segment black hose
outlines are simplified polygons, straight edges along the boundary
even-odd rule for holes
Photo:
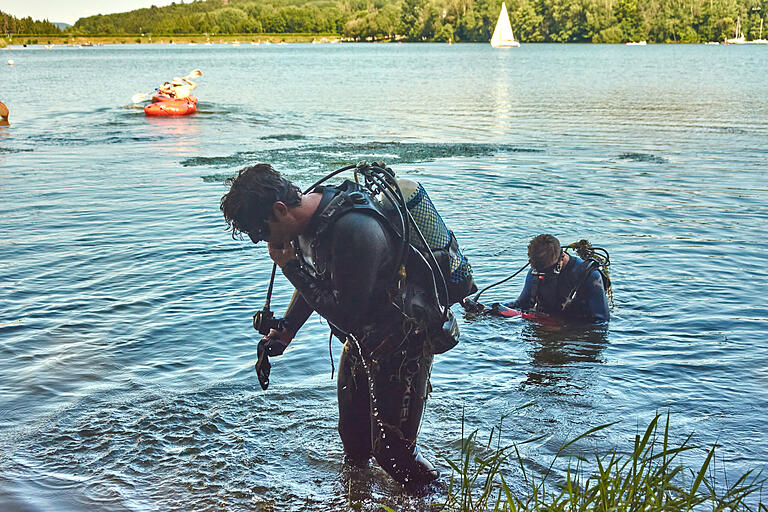
[[[489,289],[504,283],[508,281],[518,275],[530,265],[530,262],[527,262],[524,266],[508,277],[504,279],[494,283],[484,288],[477,293],[473,299],[474,302],[477,302],[481,294]]]
[[[407,218],[403,215],[403,211],[407,212],[407,206],[401,190],[395,178],[394,174],[379,166],[369,167],[369,171],[373,170],[384,173],[391,180],[395,187],[394,190],[387,180],[369,172],[368,177],[372,180],[376,180],[378,185],[382,188],[382,192],[392,204],[397,206],[396,209],[401,221],[402,231],[402,239],[396,267],[397,271],[405,262],[406,253],[410,242],[410,223]],[[389,197],[392,193],[397,197]]]
[[[269,312],[271,300],[271,296],[273,291],[273,287],[276,274],[276,270],[277,266],[276,263],[273,263],[273,269],[272,269],[270,281],[264,307],[263,309]]]
[[[305,190],[302,194],[307,194],[326,181],[331,178],[345,171],[358,167],[359,163],[358,165],[350,165],[337,170],[327,175]]]
[[[432,264],[425,260],[432,273],[432,278],[434,282],[435,290],[437,290],[437,280],[435,276],[439,274],[445,298],[443,313],[443,322],[447,321],[449,313],[449,305],[450,301],[447,283],[438,263],[429,245],[420,230],[415,220],[408,209],[400,187],[393,175],[386,170],[378,166],[374,166],[370,169],[375,169],[380,172],[383,171],[387,176],[391,178],[394,184],[397,189],[400,200],[400,205],[402,209],[406,213],[409,220],[408,224],[412,225],[419,239],[429,254]],[[410,240],[410,231],[404,234],[405,240]],[[371,174],[371,178],[381,179],[377,176]],[[385,181],[384,186],[388,186],[385,179],[381,181]],[[378,186],[382,186],[380,182]]]

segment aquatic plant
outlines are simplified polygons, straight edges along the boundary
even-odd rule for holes
[[[476,449],[477,431],[462,439],[461,457],[457,460],[447,460],[452,472],[445,501],[439,504],[441,510],[460,512],[480,511],[509,512],[541,510],[554,511],[672,511],[701,509],[705,507],[714,511],[729,510],[755,510],[768,512],[768,507],[761,501],[764,479],[750,471],[733,482],[716,482],[714,468],[716,445],[712,446],[698,469],[687,468],[679,459],[681,453],[699,448],[689,444],[691,433],[680,446],[670,447],[670,419],[667,413],[663,434],[659,432],[661,415],[656,415],[642,435],[635,436],[633,449],[628,455],[621,455],[617,449],[605,455],[595,457],[596,471],[585,477],[582,465],[587,459],[579,455],[567,455],[566,450],[575,443],[615,424],[611,423],[593,428],[566,443],[559,449],[550,465],[540,478],[527,473],[518,446],[541,438],[534,439],[504,447],[500,446],[500,431],[496,447],[491,449],[493,431],[484,451]],[[509,461],[520,466],[527,491],[521,495],[510,488],[502,470]],[[553,467],[559,459],[568,459],[568,469],[559,483],[550,481]],[[754,507],[746,504],[747,497],[760,502]],[[575,468],[571,467],[573,460],[577,461]]]

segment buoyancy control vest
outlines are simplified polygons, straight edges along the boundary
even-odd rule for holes
[[[566,312],[574,303],[580,290],[594,270],[597,270],[601,276],[603,288],[607,291],[610,287],[610,280],[603,270],[602,263],[594,258],[588,258],[577,263],[574,259],[569,265],[576,264],[576,268],[564,268],[559,277],[553,282],[549,282],[550,276],[537,276],[532,285],[531,295],[535,298],[536,310],[550,314]]]
[[[389,282],[382,284],[387,288],[390,300],[403,319],[403,330],[425,330],[429,351],[435,354],[443,353],[458,343],[459,333],[455,318],[446,306],[433,276],[425,280],[432,270],[423,254],[423,250],[409,242],[402,268],[394,268]],[[338,187],[325,186],[315,191],[334,195],[319,214],[309,251],[299,251],[299,257],[304,265],[312,272],[315,279],[322,280],[331,279],[331,264],[330,237],[333,226],[343,215],[353,212],[374,216],[398,241],[404,237],[393,220],[393,206],[384,206],[381,201],[371,195],[367,188],[350,180],[345,180]],[[440,265],[440,270],[447,281],[451,278],[450,274],[463,275],[461,279],[454,278],[449,289],[449,306],[464,297],[456,297],[463,289],[476,290],[468,262],[460,253],[455,237],[450,233],[449,244],[437,248],[443,253],[435,256]],[[448,231],[425,192],[418,199],[428,201],[443,228]],[[450,263],[452,254],[459,265]],[[432,241],[424,235],[431,249]],[[414,222],[419,222],[414,214]],[[447,310],[447,319],[443,314]]]

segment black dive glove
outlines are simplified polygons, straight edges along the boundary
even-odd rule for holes
[[[271,364],[268,358],[268,352],[266,346],[267,339],[263,339],[258,343],[257,350],[258,359],[255,365],[255,369],[260,385],[263,390],[267,390],[269,383],[269,377],[271,369]]]
[[[278,356],[283,354],[289,343],[280,339],[276,338],[264,338],[259,342],[260,346],[264,342],[265,349],[268,356]]]
[[[289,343],[289,342],[273,337],[266,336],[259,341],[257,348],[257,354],[258,358],[256,363],[255,368],[260,385],[264,391],[269,387],[269,378],[271,370],[271,364],[269,361],[269,356],[277,356],[282,355]]]

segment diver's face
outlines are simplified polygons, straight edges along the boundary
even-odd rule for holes
[[[547,266],[540,269],[533,266],[531,271],[534,275],[543,276],[556,276],[560,273],[562,266],[562,261],[565,254],[561,251],[559,255]]]
[[[283,246],[294,238],[293,231],[290,227],[290,225],[285,219],[279,220],[270,219],[267,224],[269,233],[266,239],[270,245],[274,245],[281,248]]]
[[[277,247],[281,247],[293,240],[297,235],[297,223],[293,211],[283,203],[278,201],[273,206],[272,213],[269,218],[261,223],[257,233],[248,233],[254,243],[256,243],[260,240],[264,240]]]
[[[261,227],[251,229],[247,234],[252,242],[252,243],[257,244],[261,241],[268,241],[270,236],[270,231],[266,223],[259,226]]]

